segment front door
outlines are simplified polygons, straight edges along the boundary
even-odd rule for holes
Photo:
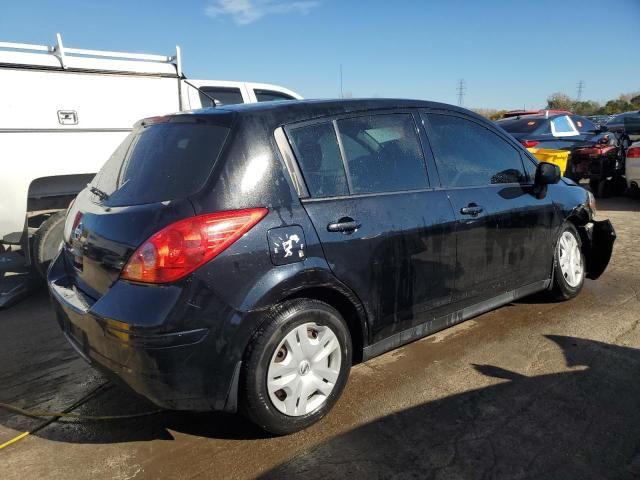
[[[288,129],[288,134],[299,162],[310,196],[303,203],[316,229],[329,265],[336,277],[352,289],[363,303],[369,316],[373,342],[430,319],[429,312],[450,302],[453,288],[455,264],[454,216],[445,192],[430,190],[423,152],[412,112],[401,112],[353,117]]]
[[[464,116],[429,113],[424,116],[442,187],[447,189],[456,217],[457,267],[454,300],[468,304],[548,278],[551,263],[540,260],[552,258],[549,252],[553,207],[550,200],[534,196],[519,150],[496,132]]]

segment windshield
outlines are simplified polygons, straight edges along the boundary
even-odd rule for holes
[[[120,206],[150,203],[183,198],[195,193],[203,186],[223,145],[229,130],[225,127],[202,123],[161,123],[139,128],[131,133],[116,150],[95,178],[91,185],[99,190],[105,204],[111,206]]]

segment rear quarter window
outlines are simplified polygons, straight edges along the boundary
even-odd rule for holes
[[[191,123],[184,124],[174,123],[162,123],[139,128],[130,134],[116,150],[94,179],[93,184],[110,197],[103,203],[112,206],[132,205],[172,200],[186,197],[195,193],[203,187],[223,146],[229,131],[226,127],[215,125]]]
[[[309,192],[312,197],[326,197],[346,195],[349,193],[346,176],[335,133],[332,122],[317,125],[313,125],[292,129],[289,134]]]

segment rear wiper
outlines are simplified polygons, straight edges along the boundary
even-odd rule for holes
[[[99,197],[101,201],[105,201],[109,199],[109,195],[97,187],[90,184],[87,184],[88,189],[89,187],[90,192]]]

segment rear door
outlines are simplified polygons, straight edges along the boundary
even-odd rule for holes
[[[445,192],[433,190],[430,186],[416,119],[410,111],[361,115],[290,127],[287,133],[299,162],[310,196],[302,201],[320,238],[326,258],[335,275],[353,290],[363,303],[372,321],[371,326],[372,341],[377,341],[387,336],[431,319],[434,309],[450,304],[455,268],[455,240],[453,236],[454,216]]]
[[[551,266],[550,237],[553,208],[551,201],[545,198],[540,199],[533,195],[531,180],[524,168],[520,151],[500,134],[468,117],[456,114],[426,113],[423,117],[427,126],[442,187],[446,188],[457,218],[456,234],[457,244],[457,268],[454,301],[473,303],[522,286],[546,279]]]

